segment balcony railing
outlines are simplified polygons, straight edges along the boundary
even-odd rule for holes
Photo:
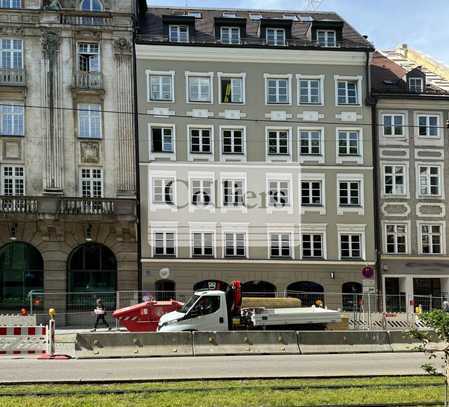
[[[39,202],[38,198],[31,197],[7,196],[2,196],[0,199],[0,213],[5,214],[35,214],[39,213]]]
[[[13,86],[25,86],[25,71],[22,69],[10,69],[0,68],[0,85]]]
[[[76,75],[76,88],[81,89],[96,90],[103,89],[103,78],[101,72],[90,72],[78,71]]]
[[[110,14],[102,12],[72,11],[64,11],[64,13],[61,17],[62,24],[74,25],[91,26],[93,27],[98,26],[102,27],[112,25],[112,17]]]
[[[39,197],[21,196],[0,196],[0,213],[4,216],[17,214],[30,215],[76,216],[87,216],[91,217],[104,216],[118,216],[135,217],[136,213],[136,201],[132,199],[108,198],[87,198],[43,196]]]

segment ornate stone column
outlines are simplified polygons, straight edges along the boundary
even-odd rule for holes
[[[132,43],[125,38],[119,38],[114,41],[116,92],[115,96],[116,100],[116,110],[121,113],[117,113],[117,133],[116,135],[118,156],[117,171],[117,190],[118,194],[128,196],[134,196],[136,191],[135,176],[135,150],[134,127],[134,99],[133,64]]]
[[[63,85],[63,66],[59,49],[61,41],[58,33],[54,31],[43,31],[41,40],[43,57],[41,63],[41,68],[42,93],[41,104],[44,108],[42,110],[42,122],[44,126],[44,175],[43,182],[44,192],[49,193],[63,193],[64,183],[64,179],[63,120],[64,115],[62,99]]]

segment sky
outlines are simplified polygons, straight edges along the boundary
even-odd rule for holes
[[[410,47],[431,56],[435,59],[449,65],[449,0],[323,0],[319,10],[324,11],[334,11],[338,13],[361,33],[368,35],[370,41],[379,49],[391,49],[405,42]],[[280,9],[291,10],[304,10],[305,0],[149,0],[150,5],[162,5],[200,7]]]

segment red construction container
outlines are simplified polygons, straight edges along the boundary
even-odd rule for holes
[[[132,332],[155,332],[157,329],[158,323],[161,316],[169,312],[176,311],[182,307],[183,303],[175,300],[168,301],[148,301],[135,305],[114,311],[112,315],[115,318],[119,321],[120,325]]]

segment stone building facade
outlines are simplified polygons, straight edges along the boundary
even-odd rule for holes
[[[0,195],[0,308],[14,310],[28,304],[27,292],[114,292],[118,290],[135,290],[138,286],[137,253],[133,73],[133,46],[134,11],[133,0],[69,0],[65,1],[9,0],[1,2],[0,15],[0,168],[1,172]],[[37,297],[36,306],[55,306],[60,313],[77,306],[76,296],[62,295]]]
[[[151,7],[140,21],[136,48],[139,130],[143,288],[150,291],[169,291],[169,295],[190,293],[194,288],[223,286],[235,279],[242,280],[244,293],[267,295],[283,292],[301,296],[306,305],[320,297],[330,306],[354,309],[354,293],[362,292],[362,286],[375,285],[372,270],[375,260],[371,107],[367,105],[369,56],[373,50],[371,44],[335,13],[156,8]],[[368,266],[365,277],[361,271]]]

